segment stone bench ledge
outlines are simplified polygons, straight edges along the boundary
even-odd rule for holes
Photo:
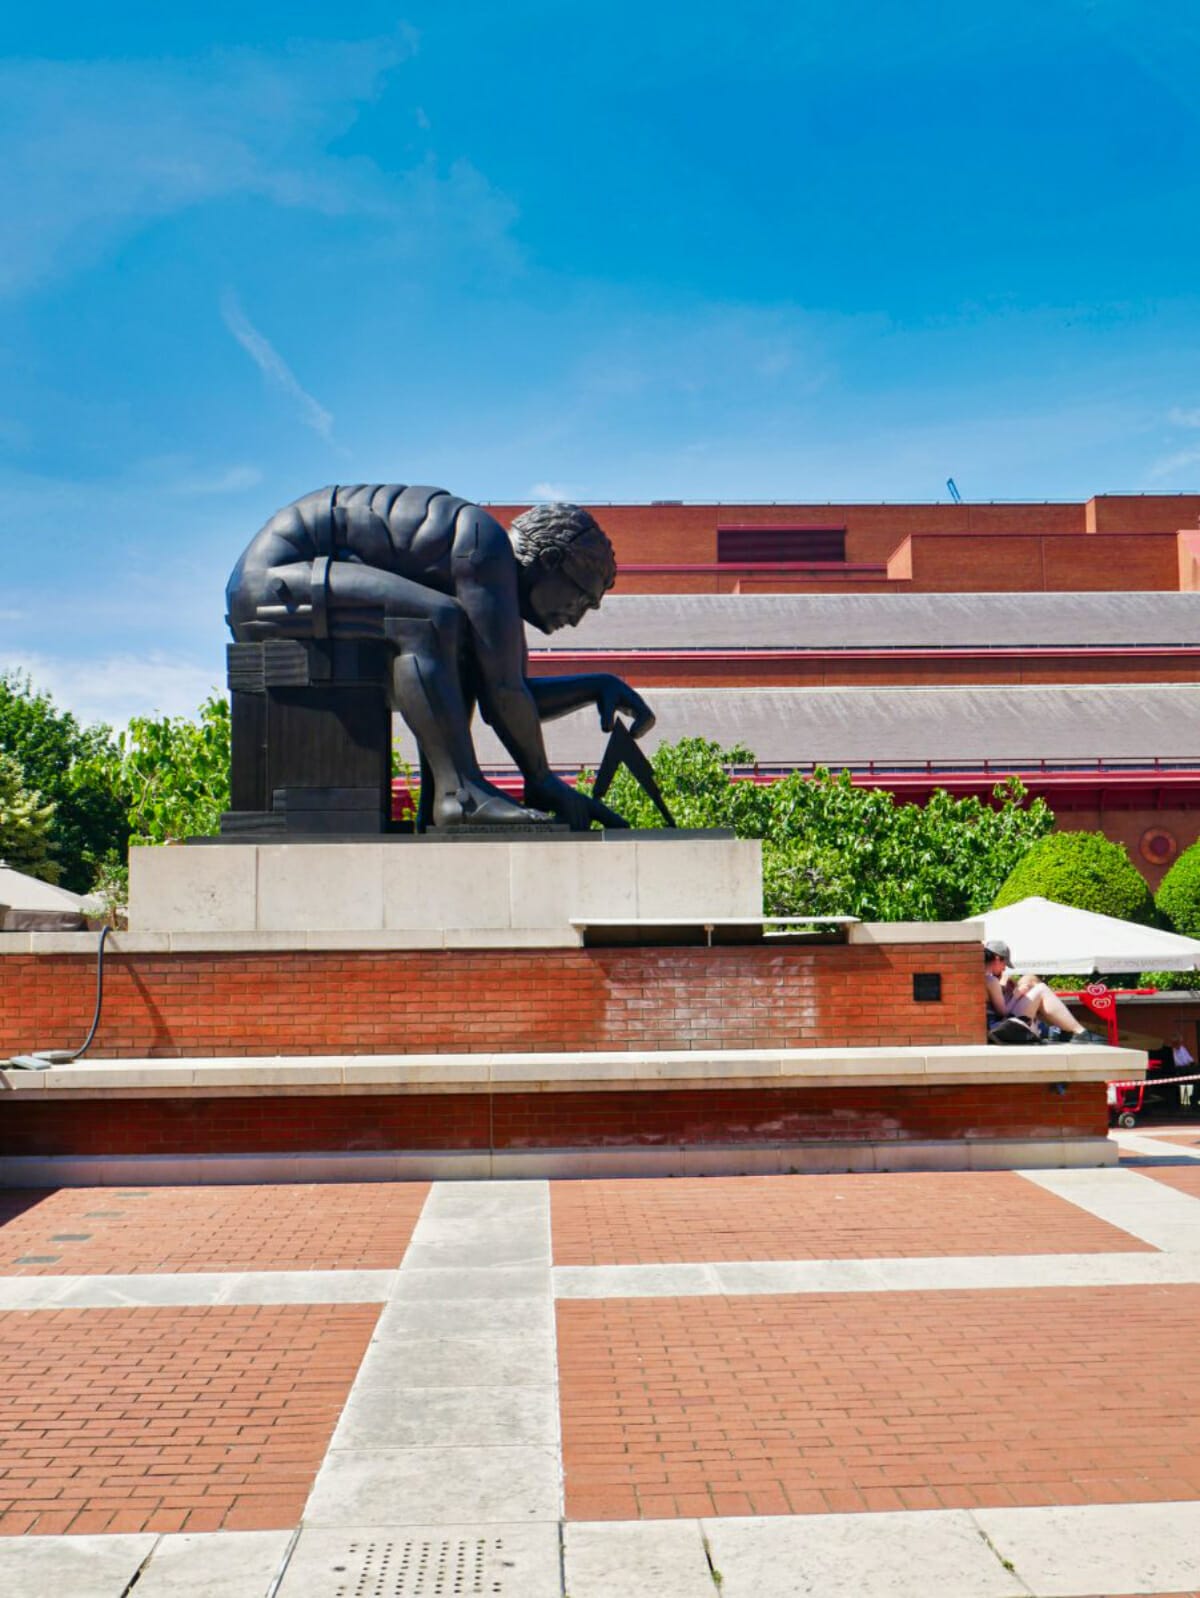
[[[41,1071],[0,1070],[0,1090],[27,1100],[79,1097],[159,1097],[496,1092],[641,1091],[668,1088],[819,1088],[886,1085],[898,1087],[1075,1083],[1142,1079],[1148,1062],[1144,1051],[1090,1046],[997,1047],[983,1044],[966,1046],[773,1050],[726,1050],[410,1055],[363,1055],[95,1060]]]

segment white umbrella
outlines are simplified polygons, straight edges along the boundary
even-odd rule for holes
[[[89,913],[92,901],[87,901],[80,895],[19,872],[0,860],[0,904],[15,910],[30,911],[73,911],[83,914]]]
[[[985,941],[1002,940],[1010,946],[1014,969],[1044,974],[1105,973],[1200,969],[1200,941],[1033,896],[975,918],[983,923]]]

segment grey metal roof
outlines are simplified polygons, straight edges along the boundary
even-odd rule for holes
[[[529,629],[530,649],[616,650],[639,649],[1017,646],[1140,644],[1200,644],[1200,594],[1145,592],[1062,593],[868,594],[828,595],[776,594],[609,595],[599,611],[590,613],[579,626],[548,635]]]
[[[915,688],[832,688],[656,689],[645,693],[659,718],[644,747],[690,735],[747,745],[764,765],[820,762],[835,765],[874,762],[1035,762],[1039,760],[1200,759],[1200,685],[1136,685]],[[547,753],[555,766],[596,765],[606,741],[593,712],[586,710],[545,725]],[[478,756],[485,765],[511,766],[508,755],[486,726],[475,721]],[[411,738],[405,733],[401,744],[411,752]]]

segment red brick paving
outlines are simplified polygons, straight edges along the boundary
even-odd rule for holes
[[[556,1182],[551,1185],[554,1258],[559,1265],[824,1259],[1154,1251],[1147,1245],[1013,1173],[834,1175]]]
[[[1200,1198],[1200,1161],[1186,1164],[1152,1167],[1148,1166],[1138,1167],[1138,1174],[1162,1183],[1192,1197]]]
[[[672,1299],[561,1301],[557,1307],[567,1515],[582,1520],[1168,1501],[1200,1497],[1200,1366],[1189,1356],[1200,1320],[1200,1285],[1155,1287]],[[1154,1350],[1172,1351],[1168,1359],[1146,1358]]]
[[[392,1269],[399,1265],[428,1192],[428,1183],[337,1184],[151,1188],[144,1190],[66,1188],[41,1192],[14,1189],[0,1193],[0,1271],[7,1275],[147,1273],[329,1269]],[[28,1255],[53,1257],[53,1263],[19,1264]],[[70,1234],[88,1234],[87,1241],[74,1240]]]
[[[0,1346],[4,1351],[0,1393],[0,1535],[284,1529],[296,1524],[379,1313],[375,1305],[101,1309],[0,1313]]]

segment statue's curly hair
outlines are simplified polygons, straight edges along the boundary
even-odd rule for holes
[[[515,518],[509,532],[517,559],[523,565],[531,565],[546,549],[557,548],[575,572],[598,578],[606,591],[613,586],[616,576],[615,553],[607,535],[587,510],[574,504],[557,502],[537,505]]]

